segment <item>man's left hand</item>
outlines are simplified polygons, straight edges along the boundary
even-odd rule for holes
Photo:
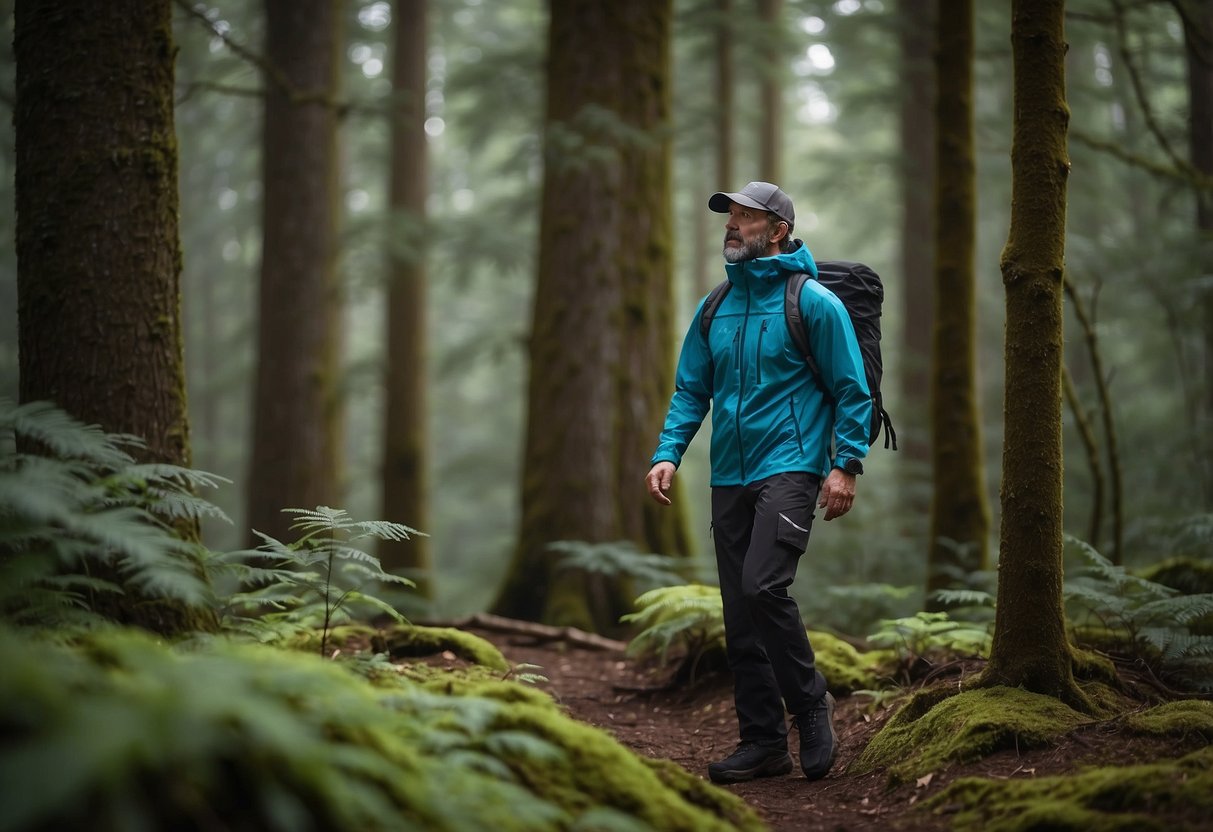
[[[826,510],[824,519],[828,521],[846,514],[851,508],[853,504],[856,490],[856,476],[848,473],[839,468],[832,468],[821,487],[817,506]]]

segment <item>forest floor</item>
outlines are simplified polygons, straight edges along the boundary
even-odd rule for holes
[[[1145,737],[1131,737],[1100,727],[1074,733],[1052,748],[1027,751],[1007,750],[971,764],[954,766],[913,783],[890,788],[885,773],[847,774],[847,769],[892,712],[892,707],[874,708],[866,695],[839,698],[835,718],[841,747],[833,770],[823,781],[806,782],[797,765],[793,774],[724,787],[750,804],[773,832],[884,830],[949,830],[950,815],[927,812],[914,806],[960,777],[1026,778],[1068,773],[1090,765],[1129,764],[1176,756],[1174,745]],[[691,688],[671,688],[663,684],[667,672],[643,668],[624,656],[621,646],[596,649],[520,634],[473,628],[464,628],[496,644],[511,663],[536,665],[535,672],[548,680],[537,685],[555,698],[573,718],[608,731],[623,745],[643,756],[669,759],[705,779],[707,764],[730,754],[738,743],[730,677],[725,671],[708,675]],[[957,665],[957,674],[967,675],[981,668],[979,664]],[[1194,816],[1192,827],[1181,822],[1181,828],[1213,828]],[[798,759],[794,731],[789,751]]]

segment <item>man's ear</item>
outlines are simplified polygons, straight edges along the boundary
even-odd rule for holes
[[[786,221],[780,220],[777,224],[780,228],[772,237],[772,242],[779,242],[787,238],[790,233],[790,226]]]

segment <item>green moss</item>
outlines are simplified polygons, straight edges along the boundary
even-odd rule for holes
[[[1182,738],[1198,735],[1208,742],[1213,742],[1213,702],[1202,700],[1180,700],[1155,707],[1140,713],[1129,716],[1126,720],[1126,725],[1135,732],[1156,736],[1168,736]]]
[[[960,762],[976,760],[1006,748],[1022,749],[1043,746],[1087,719],[1055,698],[1006,687],[983,688],[955,694],[952,688],[938,687],[921,692],[888,721],[848,770],[853,773],[862,773],[880,768],[888,770],[892,783],[904,782]]]
[[[1203,827],[1207,811],[1213,808],[1213,748],[1205,748],[1180,759],[1135,766],[1091,768],[1074,775],[1015,780],[959,779],[923,805],[925,810],[953,815],[953,828],[960,831],[977,830],[984,832],[1027,832],[1031,830],[1052,830],[1080,832],[1110,832],[1114,830],[1193,829]]]
[[[764,828],[757,816],[739,797],[713,787],[670,762],[642,760],[618,744],[609,734],[592,726],[566,719],[551,707],[517,704],[501,712],[494,729],[518,731],[537,736],[562,750],[566,758],[557,766],[528,755],[506,760],[522,784],[565,810],[578,815],[592,806],[606,806],[629,814],[646,826],[657,829],[714,830],[758,830]]]
[[[1147,580],[1173,588],[1184,594],[1197,594],[1213,592],[1213,562],[1190,557],[1179,556],[1167,559],[1148,567],[1141,572],[1141,576]]]
[[[880,661],[871,653],[862,653],[849,643],[829,633],[812,630],[808,632],[818,668],[827,679],[830,691],[837,696],[844,696],[859,690],[875,689],[878,685]]]
[[[445,651],[449,651],[467,661],[495,670],[508,671],[511,665],[494,645],[481,637],[454,628],[424,627],[409,625],[399,625],[383,633],[388,652],[394,657],[432,655]]]
[[[0,747],[0,779],[7,785],[0,826],[15,828],[221,828],[362,830],[366,829],[491,830],[495,832],[540,832],[573,829],[725,830],[762,828],[757,816],[737,798],[669,764],[640,759],[606,733],[571,720],[547,697],[518,683],[484,679],[479,686],[441,691],[412,684],[399,673],[391,684],[371,685],[340,662],[262,645],[237,645],[218,639],[195,642],[187,653],[135,632],[111,631],[90,635],[74,648],[33,642],[0,630],[0,733],[10,740]]]

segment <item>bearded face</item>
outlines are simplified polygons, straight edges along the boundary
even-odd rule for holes
[[[736,263],[767,256],[773,234],[769,224],[764,221],[758,229],[754,230],[748,238],[743,235],[740,229],[727,228],[723,243],[723,255],[725,260],[730,263]]]

